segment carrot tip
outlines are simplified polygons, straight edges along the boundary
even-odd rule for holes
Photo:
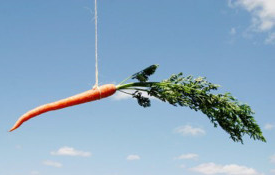
[[[7,132],[11,132],[17,128],[12,128]]]

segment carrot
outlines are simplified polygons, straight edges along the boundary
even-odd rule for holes
[[[112,84],[107,84],[101,86],[97,88],[94,88],[90,90],[84,92],[64,99],[54,102],[48,104],[42,105],[34,109],[29,111],[20,117],[15,124],[10,130],[10,132],[16,129],[26,121],[41,114],[46,113],[46,112],[60,109],[80,104],[97,100],[108,97],[112,95],[116,92],[116,86]]]
[[[208,117],[215,127],[219,126],[230,135],[230,138],[234,141],[243,143],[243,136],[247,135],[255,140],[266,141],[259,126],[256,122],[253,116],[254,113],[249,105],[241,103],[229,93],[219,94],[211,93],[213,91],[218,89],[219,85],[213,84],[207,81],[203,76],[195,79],[191,76],[184,77],[182,73],[174,74],[169,78],[164,80],[155,82],[153,81],[149,81],[149,76],[153,75],[158,67],[158,65],[152,65],[130,76],[117,85],[109,84],[96,88],[87,91],[77,95],[55,102],[40,106],[28,112],[21,117],[18,120],[10,131],[12,131],[19,127],[20,125],[31,118],[46,112],[84,103],[107,97],[112,95],[117,91],[123,92],[135,98],[140,106],[145,107],[151,107],[151,102],[148,96],[151,96],[164,102],[167,102],[174,106],[188,107],[196,111],[200,111]],[[131,79],[135,79],[135,82],[124,83]]]

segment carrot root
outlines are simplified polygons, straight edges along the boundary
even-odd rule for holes
[[[102,99],[110,96],[114,94],[117,90],[115,85],[111,84],[107,84],[92,89],[84,92],[64,99],[54,102],[48,104],[42,105],[29,111],[20,117],[14,125],[9,131],[10,132],[16,129],[21,126],[24,122],[30,119],[46,112],[60,109],[89,102]]]

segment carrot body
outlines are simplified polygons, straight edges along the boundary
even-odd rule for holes
[[[56,110],[72,106],[97,100],[108,97],[112,95],[116,92],[116,86],[112,84],[107,84],[101,86],[97,88],[94,88],[90,90],[84,92],[64,99],[54,102],[48,104],[42,105],[34,109],[29,111],[20,117],[15,124],[10,130],[10,132],[16,129],[22,124],[26,121],[34,117],[47,112],[50,111]]]

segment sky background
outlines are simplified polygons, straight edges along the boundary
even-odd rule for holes
[[[0,77],[1,81],[0,122],[0,175],[160,175],[269,175],[275,174],[275,140],[274,83],[275,27],[275,0],[214,0],[210,1],[196,0],[99,0],[98,14],[99,18],[99,84],[118,83],[130,75],[152,64],[160,64],[159,69],[151,79],[155,81],[166,79],[172,74],[182,72],[186,75],[205,76],[211,82],[222,85],[220,92],[230,92],[241,101],[249,104],[256,113],[255,118],[261,127],[267,143],[251,140],[245,136],[244,144],[234,143],[221,128],[214,128],[205,115],[186,108],[175,107],[153,99],[151,107],[145,109],[139,106],[135,100],[118,93],[112,97],[98,101],[44,114],[25,123],[17,130],[11,133],[7,132],[19,117],[27,111],[39,105],[58,100],[90,89],[95,83],[94,72],[94,2],[90,0],[35,0],[16,0],[8,1],[0,0]]]

